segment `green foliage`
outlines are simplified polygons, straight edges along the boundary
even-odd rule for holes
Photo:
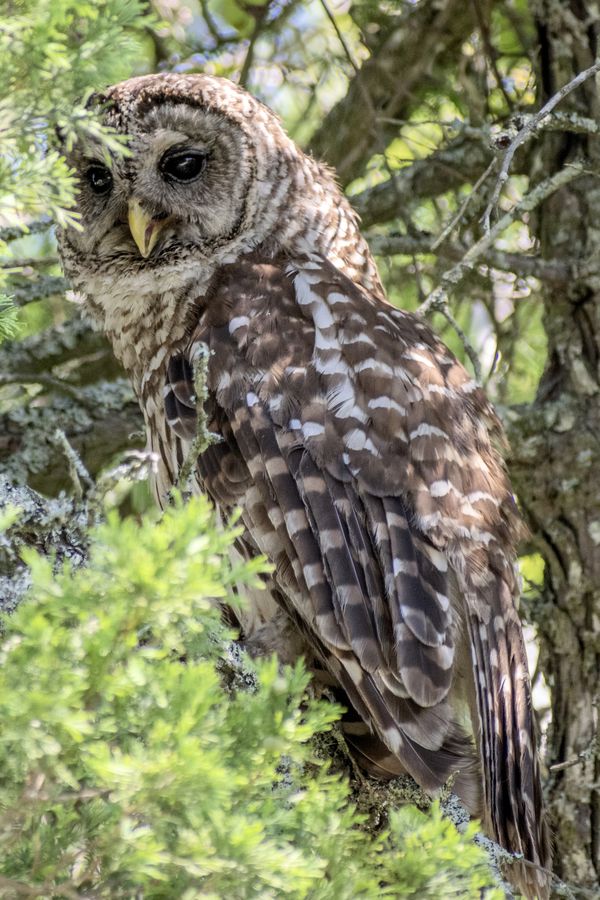
[[[90,93],[108,83],[128,76],[143,59],[143,35],[150,21],[140,0],[19,0],[6,10],[0,10],[0,119],[2,123],[2,152],[0,156],[0,225],[10,227],[0,229],[0,296],[11,295],[22,282],[20,263],[12,240],[21,227],[26,234],[28,221],[39,216],[50,217],[62,224],[77,223],[71,209],[77,182],[60,152],[55,146],[57,133],[68,145],[81,138],[94,139],[121,153],[124,144],[99,123],[84,106]],[[17,312],[0,299],[0,340],[15,336],[17,329]],[[33,239],[24,254],[35,258],[41,249]],[[21,313],[22,334],[31,332]]]
[[[17,310],[12,304],[11,299],[0,293],[0,343],[5,339],[14,337],[18,330]]]
[[[74,181],[61,154],[48,148],[58,127],[68,143],[84,135],[111,140],[85,109],[85,102],[91,91],[129,74],[140,52],[139,32],[147,25],[140,0],[96,0],[92,3],[84,0],[19,0],[14,13],[0,18],[0,57],[3,62],[0,83],[0,106],[3,122],[3,152],[0,167],[0,214],[5,221],[19,223],[23,214],[50,214],[63,222],[68,221],[74,188]]]
[[[477,896],[491,878],[470,832],[461,836],[435,807],[431,816],[405,810],[392,817],[389,832],[372,837],[360,828],[344,782],[311,756],[310,737],[329,727],[339,711],[334,706],[305,699],[308,676],[301,665],[280,670],[275,660],[234,666],[229,634],[221,622],[216,601],[236,602],[233,588],[241,582],[258,584],[261,562],[231,566],[227,553],[236,532],[217,530],[209,504],[201,499],[170,509],[161,522],[110,519],[93,532],[89,565],[84,569],[64,565],[57,573],[48,559],[28,553],[33,583],[28,598],[6,622],[6,634],[0,649],[0,718],[4,726],[0,752],[0,880],[3,896],[192,898],[196,896],[237,898],[268,897],[316,898]],[[232,683],[246,683],[243,690],[231,690]]]
[[[437,802],[426,815],[413,807],[406,807],[391,813],[391,829],[401,848],[400,854],[392,856],[390,862],[395,878],[395,896],[416,897],[422,900],[457,897],[475,897],[483,886],[490,883],[486,878],[480,854],[475,845],[467,843],[476,835],[477,828],[474,823],[469,824],[465,832],[459,833],[451,822],[444,818]],[[499,890],[491,890],[485,893],[487,900],[499,900],[504,894]]]
[[[102,126],[84,106],[89,95],[106,84],[128,76],[142,59],[143,35],[150,21],[143,13],[145,5],[139,0],[19,0],[0,12],[0,117],[2,123],[2,152],[0,156],[0,225],[26,229],[27,220],[46,215],[63,224],[77,224],[71,209],[76,188],[76,181],[56,143],[57,133],[68,145],[83,137],[101,142],[116,151],[123,150],[123,143]],[[15,320],[0,312],[0,338],[8,336]],[[10,273],[5,266],[0,269],[0,290],[11,293]],[[7,257],[9,245],[0,231],[0,257]],[[19,272],[18,263],[11,273]]]

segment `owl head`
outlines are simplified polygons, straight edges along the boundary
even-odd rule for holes
[[[381,282],[367,245],[359,231],[356,216],[328,168],[302,152],[286,134],[274,112],[229,80],[205,75],[158,74],[131,79],[94,96],[91,101],[107,125],[126,137],[127,154],[108,153],[105,146],[89,139],[78,143],[66,156],[80,183],[76,203],[80,227],[59,229],[58,239],[64,270],[91,313],[111,339],[116,352],[130,370],[133,364],[126,336],[145,329],[147,346],[151,341],[149,334],[168,321],[171,335],[182,328],[221,265],[231,263],[250,252],[259,252],[263,258],[284,257],[293,265],[294,259],[317,255],[328,260],[368,291],[382,296]]]
[[[285,134],[276,116],[267,107],[228,80],[202,75],[161,74],[130,79],[93,98],[106,124],[128,137],[127,155],[108,154],[100,143],[80,142],[67,157],[78,177],[79,189],[76,200],[82,230],[71,228],[60,231],[59,240],[66,272],[79,288],[90,289],[90,276],[104,283],[151,277],[154,288],[161,279],[170,283],[200,264],[237,255],[268,240],[280,224],[282,208],[290,206],[292,193],[299,198],[298,181],[305,186],[311,179],[301,172],[313,166],[317,180],[324,170],[305,156]]]

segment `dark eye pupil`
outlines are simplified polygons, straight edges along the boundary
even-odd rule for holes
[[[194,180],[200,175],[204,168],[206,163],[206,155],[198,151],[181,151],[179,152],[166,154],[161,161],[160,166],[161,171],[168,181],[181,182],[189,182]]]
[[[93,191],[97,194],[102,195],[107,193],[111,190],[113,181],[111,172],[107,167],[100,165],[92,165],[86,170],[85,177]]]

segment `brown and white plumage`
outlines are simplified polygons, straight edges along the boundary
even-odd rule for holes
[[[515,547],[521,526],[502,462],[491,441],[501,433],[494,414],[478,386],[424,322],[387,304],[375,266],[352,211],[327,169],[300,153],[270,111],[231,83],[205,76],[162,76],[133,79],[106,92],[108,122],[132,136],[132,157],[113,162],[110,190],[97,197],[83,184],[79,204],[86,227],[83,236],[69,230],[60,237],[63,263],[130,373],[146,419],[149,444],[161,460],[155,489],[163,503],[193,442],[196,412],[192,373],[199,346],[209,350],[207,418],[209,428],[223,437],[198,457],[195,483],[212,497],[224,517],[240,506],[244,529],[239,548],[244,554],[265,553],[274,564],[269,601],[251,598],[253,614],[248,632],[283,634],[331,677],[364,724],[349,723],[348,735],[362,764],[380,774],[410,773],[426,790],[435,791],[453,774],[457,789],[499,842],[532,862],[517,877],[530,896],[546,896],[546,880],[535,867],[549,864],[526,659],[516,602],[518,595]],[[201,172],[188,183],[172,182],[165,160],[187,148],[206,157]],[[86,148],[72,159],[88,179],[95,149]],[[470,708],[479,764],[464,720]]]

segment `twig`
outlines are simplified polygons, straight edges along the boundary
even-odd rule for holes
[[[481,365],[476,351],[467,336],[454,317],[447,303],[445,303],[439,308],[439,312],[443,315],[454,330],[463,345],[465,351],[471,362],[477,383],[481,383]]]
[[[339,27],[336,19],[326,0],[320,0],[321,5],[333,28],[346,57],[357,77],[356,82],[365,103],[369,111],[371,120],[370,129],[375,141],[375,146],[381,154],[384,166],[390,178],[391,188],[398,202],[400,198],[396,178],[397,171],[391,167],[387,154],[387,147],[378,127],[378,119],[377,110],[367,87],[360,77],[360,67],[355,59],[342,31]]]
[[[22,238],[26,236],[44,231],[53,225],[52,219],[48,217],[47,217],[17,226],[8,226],[0,229],[0,241],[8,242]]]
[[[268,0],[263,6],[257,7],[253,7],[255,19],[253,31],[250,37],[248,47],[239,77],[239,83],[242,87],[246,87],[251,68],[253,63],[256,44],[262,32],[267,15],[269,3]]]
[[[554,112],[539,119],[534,115],[519,114],[513,118],[520,130],[531,123],[533,119],[537,120],[533,125],[534,135],[542,131],[559,132],[568,132],[578,134],[598,135],[600,131],[600,123],[588,117],[582,116],[574,112]],[[505,147],[512,136],[507,132],[501,132],[493,136],[493,143]]]
[[[489,129],[486,125],[480,128],[473,128],[469,122],[458,118],[450,119],[431,118],[423,119],[403,119],[381,115],[377,115],[377,121],[381,123],[395,125],[400,127],[407,126],[416,127],[426,125],[435,125],[441,128],[450,128],[462,133],[466,129],[476,132],[478,137],[484,134],[488,135]]]
[[[13,269],[17,271],[26,268],[32,268],[38,266],[43,266],[58,263],[59,260],[57,256],[47,256],[45,257],[37,257],[17,258],[11,259],[6,257],[0,258],[0,268],[7,270]]]
[[[102,514],[102,504],[108,493],[121,481],[126,480],[134,482],[148,479],[149,475],[157,472],[159,458],[157,454],[146,450],[131,450],[126,453],[124,458],[114,467],[100,475],[88,496],[88,523],[90,527],[98,523]]]
[[[554,764],[548,767],[550,772],[560,772],[591,760],[600,758],[600,729],[597,729],[588,747],[569,759],[563,762]],[[600,702],[596,696],[593,706],[597,708]]]
[[[63,451],[68,463],[69,473],[76,495],[79,499],[83,499],[86,495],[94,486],[94,482],[92,478],[76,450],[71,445],[63,429],[57,428],[54,433],[53,437],[54,441]]]
[[[491,268],[512,273],[520,277],[534,277],[551,283],[563,283],[573,276],[575,263],[561,260],[546,260],[537,256],[501,251],[491,247],[480,257],[480,263]],[[462,260],[465,254],[464,247],[458,244],[447,244],[434,251],[433,236],[422,232],[416,235],[394,234],[386,235],[365,233],[373,253],[377,255],[428,255],[436,252],[437,256],[450,262]]]
[[[600,58],[591,66],[581,72],[559,90],[520,130],[512,141],[505,154],[501,169],[496,182],[495,188],[490,201],[484,213],[482,221],[487,234],[490,230],[490,217],[497,204],[503,187],[507,180],[511,163],[518,147],[532,136],[540,122],[567,96],[589,78],[600,71]]]
[[[563,186],[569,183],[585,172],[584,164],[580,162],[568,165],[539,184],[497,222],[495,226],[470,248],[460,262],[442,276],[441,283],[429,296],[419,309],[418,314],[423,315],[432,309],[439,309],[447,302],[449,290],[457,285],[468,271],[472,270],[484,254],[490,249],[497,237],[516,219],[524,213],[532,210]]]
[[[557,112],[547,116],[538,126],[551,131],[565,131],[578,134],[583,134],[596,135],[600,133],[600,124],[595,120],[588,117],[582,116],[574,112]]]
[[[221,436],[208,430],[204,406],[208,398],[208,365],[211,353],[209,348],[204,342],[200,342],[196,345],[194,357],[191,361],[193,370],[196,410],[196,435],[179,472],[176,485],[181,491],[186,491],[199,456],[210,446],[223,440]]]
[[[552,883],[553,896],[559,896],[564,897],[568,900],[575,900],[575,894],[570,885],[563,881],[549,869],[524,858],[521,854],[512,853],[503,848],[497,842],[479,832],[474,838],[474,842],[483,848],[486,852],[493,870],[499,871],[502,864],[511,866],[516,864],[542,874]],[[502,886],[506,889],[504,882]]]
[[[480,134],[474,141],[461,134],[449,144],[425,158],[413,161],[410,166],[395,171],[396,193],[387,180],[351,196],[351,203],[360,215],[365,226],[382,223],[396,218],[402,211],[411,210],[418,200],[435,197],[473,182],[489,163],[493,155],[489,146],[489,139]]]
[[[513,102],[506,90],[502,76],[498,69],[497,60],[497,53],[492,43],[490,32],[489,24],[485,19],[479,0],[475,0],[474,7],[478,24],[484,47],[485,57],[491,69],[498,87],[504,98],[507,107],[510,112],[513,106]]]
[[[381,136],[377,127],[377,113],[371,96],[366,86],[360,76],[360,67],[355,59],[342,31],[339,27],[336,19],[326,0],[320,0],[321,5],[335,32],[344,53],[357,78],[357,82],[361,94],[366,105],[369,110],[372,122],[371,132],[382,155],[392,182],[392,186],[394,190],[396,189],[394,177],[394,173],[389,169],[389,165],[385,151],[386,147],[382,144]]]
[[[441,128],[454,130],[458,135],[470,137],[479,140],[484,140],[503,150],[512,139],[515,132],[503,131],[491,134],[489,125],[475,126],[467,121],[459,119],[402,119],[377,115],[377,121],[383,124],[417,127],[424,125],[435,125]],[[541,130],[557,132],[568,132],[582,134],[596,135],[600,133],[600,123],[591,118],[580,115],[574,112],[556,112],[545,116],[534,125],[534,134]],[[520,126],[518,130],[528,125],[537,116],[533,114],[520,113],[514,115],[511,121]]]
[[[461,205],[457,213],[443,230],[431,246],[431,250],[434,251],[443,243],[462,219],[472,199],[494,169],[497,161],[493,159],[488,166],[477,180],[469,193]]]
[[[570,759],[561,763],[554,764],[549,767],[549,772],[560,772],[590,760],[594,754],[594,747],[590,747]]]
[[[0,373],[0,386],[12,384],[37,384],[41,386],[51,388],[85,405],[85,403],[82,399],[80,390],[61,379],[44,374],[29,375],[25,373]]]
[[[320,0],[321,5],[333,27],[346,56],[356,75],[359,75],[360,69],[356,62],[343,34],[338,25],[334,15],[327,4],[326,0]],[[372,106],[371,98],[367,94],[367,102]]]
[[[22,286],[11,284],[7,290],[17,306],[22,306],[50,296],[64,294],[70,287],[69,283],[64,277],[46,275],[48,276],[42,276]]]

